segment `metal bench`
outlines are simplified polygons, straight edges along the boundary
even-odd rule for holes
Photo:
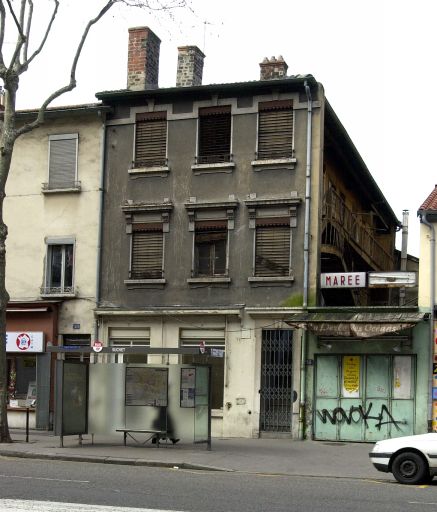
[[[115,430],[117,432],[123,432],[124,438],[124,444],[126,447],[127,441],[127,436],[131,437],[136,443],[144,445],[149,441],[154,439],[157,446],[159,449],[159,443],[160,437],[167,437],[167,431],[163,430],[138,429],[133,428],[120,428]],[[149,434],[146,440],[142,442],[135,438],[132,433],[143,434]]]

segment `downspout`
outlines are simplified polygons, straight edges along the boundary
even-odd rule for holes
[[[307,119],[306,164],[305,208],[304,231],[304,257],[303,280],[303,301],[302,305],[305,310],[308,306],[309,261],[310,218],[311,184],[312,128],[312,100],[310,88],[306,79],[304,85],[307,98]],[[302,333],[301,344],[300,385],[299,420],[299,431],[298,435],[299,439],[304,439],[305,431],[305,416],[306,394],[306,363],[308,336],[306,328]]]
[[[433,372],[434,350],[434,316],[435,294],[435,263],[436,245],[435,228],[433,224],[427,220],[427,214],[426,212],[420,215],[420,221],[428,227],[431,231],[430,246],[430,325],[429,356],[429,372],[428,409],[428,431],[432,433],[433,413],[433,401],[432,397],[433,391]]]
[[[403,210],[402,233],[401,259],[400,264],[400,270],[404,272],[407,270],[407,260],[408,256],[407,252],[408,240],[408,226],[409,210]],[[399,291],[399,306],[405,306],[406,300],[406,291],[405,287],[401,287]]]
[[[98,229],[97,238],[97,251],[96,274],[96,308],[98,308],[100,303],[100,287],[101,281],[100,276],[101,268],[102,246],[103,207],[104,193],[105,158],[105,145],[106,123],[106,118],[105,114],[101,112],[102,120],[100,139],[101,144],[100,147],[100,172],[99,195]],[[96,316],[95,320],[94,331],[94,340],[98,340],[99,332],[99,320]]]

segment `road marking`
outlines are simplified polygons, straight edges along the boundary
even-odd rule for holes
[[[65,482],[80,483],[90,483],[90,481],[86,480],[87,481],[80,480],[64,479],[48,478],[42,477],[26,476],[8,475],[0,474],[0,478],[22,479],[36,480],[51,481]]]
[[[73,503],[67,503],[43,501],[4,499],[0,499],[0,511],[33,512],[105,512],[103,511],[112,512],[179,512],[177,511],[173,511],[157,509],[132,508],[108,506],[92,505]]]
[[[425,505],[433,505],[433,506],[437,505],[437,503],[429,502],[431,503],[423,502],[418,502],[412,501],[414,502],[408,502],[408,504],[412,504]]]

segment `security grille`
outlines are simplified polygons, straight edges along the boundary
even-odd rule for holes
[[[261,398],[260,411],[260,432],[291,432],[292,410],[292,331],[284,329],[275,329],[273,330],[263,330],[262,337],[261,380],[261,385],[260,394]]]

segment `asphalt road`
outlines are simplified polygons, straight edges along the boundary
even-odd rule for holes
[[[391,480],[281,476],[245,473],[233,473],[171,469],[85,463],[0,458],[0,511],[44,511],[57,512],[118,511],[118,507],[127,512],[125,507],[166,511],[215,512],[236,511],[303,512],[374,511],[420,512],[437,510],[437,482],[427,486],[403,486]],[[78,507],[68,504],[81,504]]]

